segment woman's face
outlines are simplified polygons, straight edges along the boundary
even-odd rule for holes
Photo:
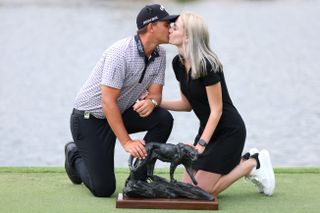
[[[169,33],[169,43],[177,46],[178,47],[182,47],[183,43],[187,39],[183,28],[183,24],[181,18],[179,17],[176,21],[176,22],[170,24]]]

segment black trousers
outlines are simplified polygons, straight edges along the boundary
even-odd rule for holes
[[[93,195],[100,197],[108,197],[112,195],[116,188],[116,182],[114,170],[114,151],[116,138],[106,119],[98,119],[91,115],[89,119],[86,119],[85,116],[77,111],[73,110],[70,123],[73,139],[78,149],[78,153],[75,153],[74,160],[75,167],[85,186],[91,191]],[[144,118],[140,117],[131,107],[123,113],[122,116],[125,126],[129,134],[143,131],[147,131],[147,132],[143,139],[147,142],[157,142],[166,143],[167,140],[171,132],[173,124],[173,117],[168,111],[162,108],[156,108],[148,117]]]

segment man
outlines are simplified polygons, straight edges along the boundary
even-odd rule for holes
[[[165,143],[171,133],[173,122],[171,114],[166,110],[158,107],[161,101],[166,59],[165,50],[159,44],[169,43],[169,24],[177,19],[177,15],[169,15],[161,4],[146,5],[139,13],[136,19],[138,32],[135,36],[118,41],[106,50],[76,97],[74,108],[71,117],[71,130],[74,141],[66,144],[65,149],[66,160],[65,169],[71,181],[75,184],[84,183],[95,196],[102,197],[109,197],[115,192],[116,184],[114,169],[114,151],[116,137],[126,152],[139,159],[146,157],[145,143],[152,141]],[[143,140],[133,140],[129,134],[142,131],[147,131]]]

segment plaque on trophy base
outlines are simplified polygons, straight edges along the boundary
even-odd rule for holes
[[[218,201],[216,197],[213,201],[203,200],[197,200],[185,198],[173,198],[175,199],[161,198],[150,199],[142,198],[136,198],[126,197],[121,193],[119,193],[116,203],[116,208],[126,208],[149,209],[174,209],[197,210],[218,210]]]

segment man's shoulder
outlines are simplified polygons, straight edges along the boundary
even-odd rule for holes
[[[125,52],[128,48],[132,48],[133,41],[134,41],[133,37],[128,37],[117,41],[114,43],[108,48],[107,48],[105,52],[110,52],[117,51],[118,53],[123,52]]]

